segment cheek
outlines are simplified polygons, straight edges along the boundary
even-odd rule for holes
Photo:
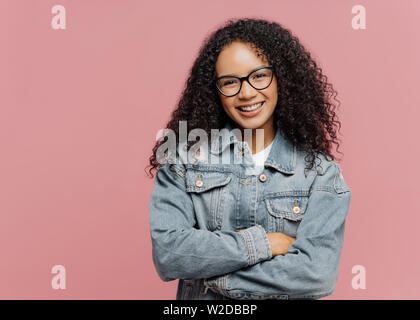
[[[271,89],[268,94],[269,95],[269,99],[275,104],[277,104],[278,96],[277,88],[275,85],[273,88],[269,88]]]
[[[271,84],[268,89],[269,89],[269,96],[271,100],[276,101],[277,101],[278,91],[277,82],[275,76]]]
[[[231,113],[227,104],[221,99],[220,102],[221,102],[221,106],[226,114],[230,115]]]
[[[232,101],[230,101],[224,97],[225,98],[220,98],[220,100],[224,110],[226,111],[228,110],[232,110],[234,107],[234,105]]]

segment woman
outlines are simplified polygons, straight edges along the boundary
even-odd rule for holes
[[[180,279],[176,299],[315,299],[332,294],[335,288],[343,240],[345,221],[349,206],[351,193],[331,152],[332,143],[339,146],[336,135],[338,122],[330,97],[336,93],[309,54],[289,31],[276,23],[258,19],[238,19],[229,21],[206,40],[193,66],[181,99],[167,126],[176,138],[157,141],[150,159],[150,171],[157,169],[154,188],[150,201],[150,226],[153,249],[153,260],[159,276],[165,281]],[[191,132],[198,129],[212,139],[209,144],[200,136],[199,144],[182,137],[186,131]],[[172,150],[158,154],[164,143],[178,141],[176,152]]]

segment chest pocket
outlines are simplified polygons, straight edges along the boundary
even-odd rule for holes
[[[195,170],[189,169],[186,173],[186,191],[191,194],[192,199],[194,203],[198,225],[212,231],[219,230],[221,229],[223,220],[226,198],[228,191],[228,185],[232,178],[231,173],[209,171]]]
[[[304,218],[309,197],[307,196],[292,196],[281,196],[269,197],[265,199],[266,208],[268,212],[267,218],[268,220],[268,226],[269,232],[281,232],[292,237],[296,237],[297,230],[302,219]]]

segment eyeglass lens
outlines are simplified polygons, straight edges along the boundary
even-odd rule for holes
[[[252,86],[256,89],[260,90],[266,88],[270,83],[272,75],[272,70],[268,68],[263,68],[253,72],[249,77],[249,81]],[[220,90],[226,95],[236,95],[239,91],[241,86],[241,82],[238,78],[234,77],[225,77],[218,80],[217,84]]]

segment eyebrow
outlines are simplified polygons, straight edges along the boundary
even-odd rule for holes
[[[255,68],[248,73],[248,75],[253,72],[257,70],[258,69],[265,67],[268,67],[268,65],[262,65],[260,66],[259,66]],[[234,74],[225,74],[227,75],[223,75],[216,77],[218,78],[230,76],[236,77],[240,77]]]

